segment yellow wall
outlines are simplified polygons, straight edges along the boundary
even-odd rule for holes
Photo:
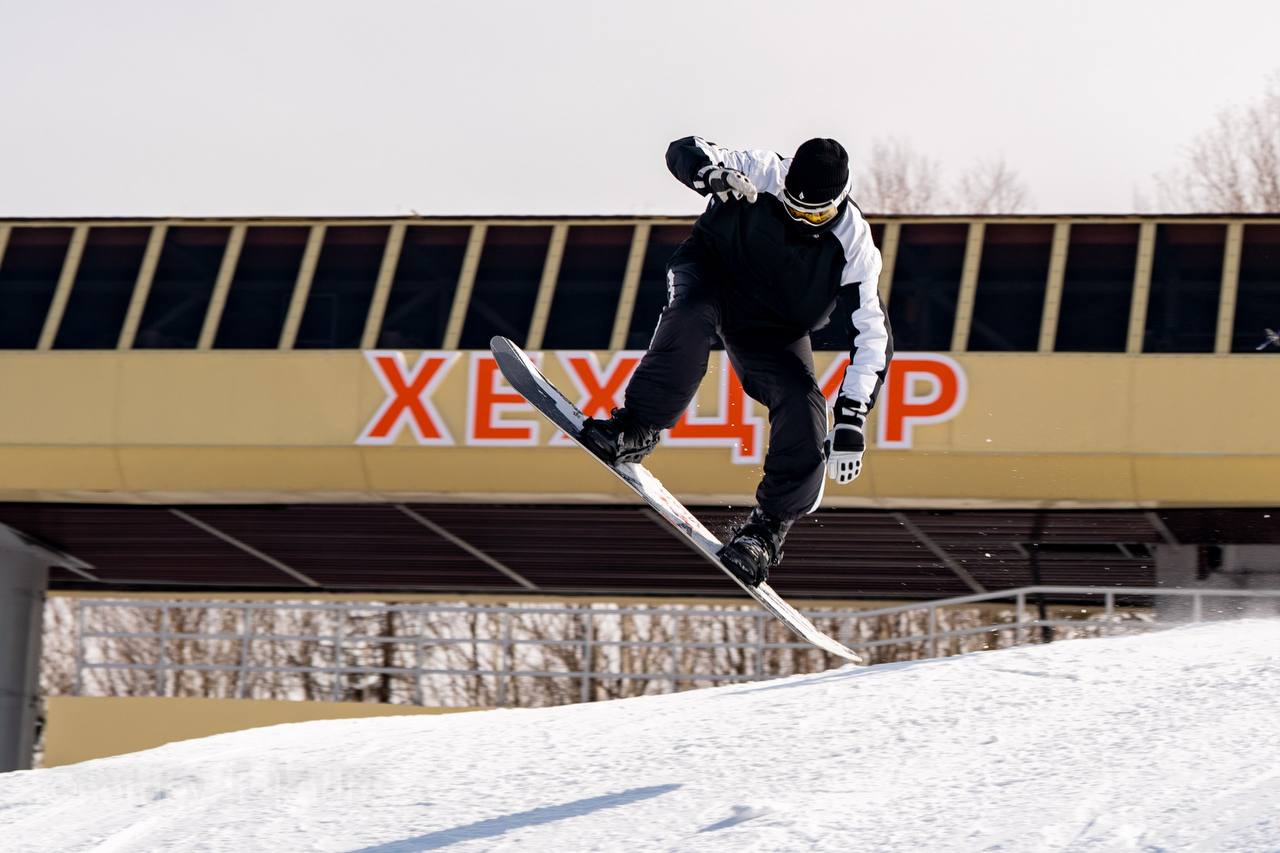
[[[0,355],[0,500],[185,501],[396,500],[400,499],[631,500],[630,493],[576,448],[547,446],[551,430],[539,427],[540,447],[420,447],[407,429],[389,446],[360,446],[354,443],[386,396],[361,352],[144,352],[8,352]],[[912,449],[869,451],[864,475],[850,487],[827,489],[828,506],[1058,506],[1267,505],[1280,499],[1280,359],[1244,355],[1158,355],[962,354],[954,356],[967,377],[968,399],[950,422],[915,427]],[[650,465],[675,493],[690,502],[740,502],[754,490],[759,464],[733,464],[727,447],[663,447]],[[463,354],[433,397],[450,432],[461,444],[467,428],[469,354]],[[548,354],[543,367],[554,381],[569,384],[558,360]],[[708,413],[718,406],[709,379],[700,398]],[[537,419],[531,412],[511,411],[503,419]],[[819,355],[820,374],[836,356]]]
[[[129,697],[80,697],[56,696],[47,698],[43,767],[50,767],[153,748],[171,742],[264,726],[317,720],[417,714],[437,714],[478,710],[470,708],[425,708],[415,706],[341,702],[308,702],[189,698]]]

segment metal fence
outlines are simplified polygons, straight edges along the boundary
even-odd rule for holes
[[[193,694],[185,680],[198,675],[207,691],[243,698],[263,695],[262,685],[296,679],[288,698],[368,700],[367,679],[380,680],[384,692],[371,698],[420,704],[555,704],[768,678],[823,669],[843,663],[797,640],[766,613],[742,606],[620,605],[486,605],[421,603],[176,601],[96,598],[75,600],[74,693],[81,696],[110,673],[131,673],[128,692],[161,695]],[[875,609],[805,610],[814,623],[873,662],[940,656],[1068,637],[1101,636],[1246,615],[1258,608],[1280,614],[1280,590],[1258,591],[1036,586]],[[520,689],[536,683],[557,685],[556,691]],[[1158,599],[1180,603],[1181,607],[1152,606]],[[443,690],[445,683],[466,689]]]

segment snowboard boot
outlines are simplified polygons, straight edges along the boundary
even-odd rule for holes
[[[736,530],[728,543],[723,546],[719,553],[722,564],[744,583],[755,587],[768,579],[769,569],[781,562],[783,554],[781,549],[783,541],[793,522],[779,519],[756,506],[743,525]]]
[[[639,463],[657,447],[661,432],[659,428],[639,422],[623,408],[614,408],[610,419],[587,418],[584,423],[579,437],[583,444],[602,460],[611,465],[623,463]]]

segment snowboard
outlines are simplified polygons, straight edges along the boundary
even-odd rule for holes
[[[722,543],[640,463],[607,464],[582,444],[579,437],[586,416],[548,380],[522,350],[507,338],[495,335],[490,342],[490,348],[506,381],[543,415],[576,442],[592,457],[629,486],[700,555],[718,568],[765,609],[803,640],[828,653],[855,663],[863,660],[854,652],[817,629],[808,619],[789,604],[766,583],[753,586],[744,583],[722,564],[718,556]]]

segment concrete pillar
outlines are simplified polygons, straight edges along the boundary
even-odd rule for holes
[[[41,651],[43,608],[48,574],[46,562],[7,527],[0,525],[0,772],[31,768],[38,714],[37,698]]]
[[[1270,545],[1170,546],[1156,546],[1157,586],[1185,589],[1238,590],[1280,590],[1280,546]],[[1273,618],[1280,615],[1280,598],[1215,597],[1204,599],[1201,617],[1207,620],[1237,618]],[[1178,621],[1192,618],[1192,599],[1180,597],[1157,597],[1157,612],[1161,621]]]

